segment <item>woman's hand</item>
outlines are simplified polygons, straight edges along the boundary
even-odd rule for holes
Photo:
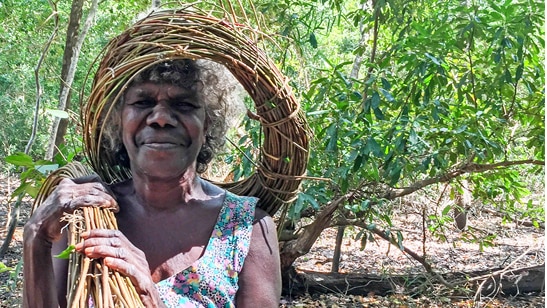
[[[100,182],[100,178],[96,176],[91,176],[72,180],[68,179],[63,179],[43,203],[38,207],[29,220],[27,227],[36,231],[35,236],[51,243],[61,238],[61,230],[66,223],[61,221],[61,219],[64,213],[72,213],[75,209],[86,206],[114,208],[116,212],[118,209],[117,201],[107,192],[107,188]]]
[[[38,208],[34,212],[24,227],[24,276],[23,307],[66,307],[66,272],[68,268],[66,260],[52,258],[52,250],[61,251],[55,248],[66,247],[66,238],[62,241],[61,229],[67,224],[60,221],[64,213],[72,213],[75,209],[85,206],[108,207],[118,209],[117,203],[111,195],[107,193],[107,188],[102,184],[98,176],[90,176],[73,180],[63,179]]]
[[[141,298],[141,300],[146,307],[163,307],[151,276],[148,262],[144,253],[136,247],[119,230],[95,229],[81,233],[83,241],[77,244],[75,248],[78,252],[82,253],[91,258],[104,258],[105,265],[114,270],[130,278]]]

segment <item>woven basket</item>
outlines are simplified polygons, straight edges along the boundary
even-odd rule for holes
[[[241,181],[216,184],[240,195],[260,197],[258,206],[272,215],[295,199],[308,162],[309,130],[304,115],[284,76],[259,46],[259,42],[268,38],[259,31],[239,23],[225,13],[223,18],[217,18],[191,7],[181,9],[157,11],[133,26],[106,47],[93,81],[91,94],[82,107],[85,150],[93,169],[105,181],[111,183],[125,180],[131,176],[129,170],[114,165],[114,153],[103,147],[103,128],[100,123],[103,113],[111,113],[105,104],[117,90],[127,86],[134,74],[152,65],[163,61],[177,59],[207,59],[224,65],[243,86],[255,103],[256,111],[252,118],[260,122],[263,135],[259,158],[256,169],[251,176]]]

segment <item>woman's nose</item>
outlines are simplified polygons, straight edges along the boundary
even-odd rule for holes
[[[169,126],[176,126],[176,118],[169,106],[159,103],[152,109],[151,113],[147,119],[147,125],[157,125],[161,127]]]

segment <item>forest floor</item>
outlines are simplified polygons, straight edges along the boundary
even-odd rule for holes
[[[470,215],[469,226],[480,233],[497,235],[492,240],[492,246],[484,246],[481,252],[477,243],[470,243],[462,240],[462,233],[450,225],[445,225],[441,236],[433,236],[430,231],[426,231],[426,249],[427,259],[437,272],[467,272],[511,265],[513,269],[541,264],[545,263],[545,234],[544,229],[523,226],[512,222],[502,223],[502,219],[476,208]],[[482,297],[476,300],[471,297],[452,297],[440,289],[430,289],[425,295],[411,296],[404,294],[396,294],[382,297],[374,294],[352,295],[337,293],[307,295],[294,298],[284,297],[281,302],[281,307],[466,307],[545,307],[545,293],[537,294],[522,294],[512,297],[508,296]],[[369,240],[363,250],[360,242],[354,239],[359,231],[352,229],[346,229],[341,255],[340,272],[384,275],[395,274],[415,274],[424,272],[423,266],[380,238]],[[12,239],[10,248],[0,261],[0,308],[9,307],[21,307],[22,273],[21,267],[22,245],[22,223],[20,223]],[[404,235],[404,245],[419,254],[423,254],[422,220],[418,205],[406,202],[394,210],[399,214],[393,223]],[[306,271],[330,272],[337,229],[326,229],[321,235],[310,252],[295,262],[297,270]],[[4,242],[7,215],[10,210],[7,200],[10,194],[16,187],[17,181],[0,175],[0,244]],[[28,199],[24,201],[19,221],[23,222],[27,219],[32,200]],[[2,264],[12,269],[3,272]]]

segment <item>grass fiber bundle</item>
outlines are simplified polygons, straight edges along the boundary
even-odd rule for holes
[[[88,307],[91,299],[95,308],[120,307],[144,307],[134,286],[128,277],[124,277],[119,273],[111,270],[104,264],[102,259],[91,259],[81,254],[72,253],[68,256],[69,264],[67,283],[67,299],[68,307],[75,308]],[[80,233],[94,229],[119,229],[113,212],[109,209],[85,207],[76,210],[71,214],[65,214],[62,219],[67,222],[68,236],[68,246],[72,247],[81,241]],[[94,174],[89,168],[79,162],[75,161],[62,167],[50,174],[42,186],[35,200],[34,207],[39,206],[60,182],[64,178],[74,179]]]

